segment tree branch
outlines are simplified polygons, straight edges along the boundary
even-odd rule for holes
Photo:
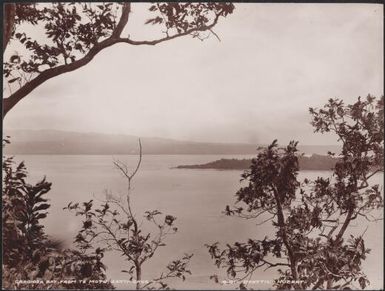
[[[262,261],[269,266],[265,269],[265,271],[270,268],[278,266],[285,266],[290,267],[290,264],[286,263],[273,263],[269,262],[264,259],[261,259],[261,261]]]
[[[154,45],[167,41],[184,36],[189,35],[195,32],[205,31],[207,30],[211,30],[217,23],[220,15],[216,15],[215,19],[213,20],[212,24],[199,27],[195,28],[192,28],[180,33],[164,37],[159,39],[148,41],[149,40],[140,41],[132,40],[129,38],[120,38],[119,37],[118,42],[131,44],[132,45]]]
[[[296,267],[296,260],[294,252],[291,246],[288,238],[287,235],[285,227],[285,220],[281,203],[278,191],[273,185],[272,189],[273,187],[274,198],[276,203],[277,209],[278,225],[282,234],[282,239],[285,246],[288,252],[288,254],[290,261],[290,267],[294,281],[298,279],[298,275]],[[299,289],[296,286],[295,289]]]
[[[122,14],[118,23],[112,34],[111,38],[115,38],[113,39],[119,38],[128,21],[129,15],[129,14],[131,11],[131,3],[129,2],[125,2],[124,4],[123,2]]]
[[[126,38],[121,38],[120,36],[128,21],[129,14],[131,10],[131,6],[130,3],[123,3],[122,14],[118,23],[111,36],[108,38],[94,45],[84,57],[69,64],[60,65],[60,66],[48,69],[44,71],[35,78],[23,86],[8,97],[3,99],[3,120],[7,113],[20,101],[43,83],[50,79],[62,74],[73,71],[88,64],[99,52],[106,48],[118,43],[125,43],[133,45],[154,45],[177,38],[191,34],[195,32],[210,30],[217,24],[220,14],[217,14],[213,21],[210,25],[206,25],[190,29],[177,34],[150,41],[137,41]]]
[[[349,210],[344,222],[341,228],[336,237],[335,241],[337,242],[342,239],[343,235],[347,228],[351,220],[354,211],[352,207]]]
[[[26,84],[7,98],[3,98],[3,119],[6,115],[14,106],[35,89],[48,80],[62,74],[73,71],[82,67],[89,63],[100,51],[110,46],[111,46],[118,42],[114,38],[109,38],[97,44],[96,43],[84,57],[69,64],[61,65],[57,67],[51,68],[44,71],[35,78]]]

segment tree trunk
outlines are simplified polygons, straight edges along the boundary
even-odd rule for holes
[[[335,242],[339,242],[342,238],[347,228],[348,227],[354,212],[353,207],[349,209],[347,216],[339,232],[336,237]]]
[[[12,102],[17,100],[13,99],[11,100],[8,98],[3,98],[3,104],[2,108],[3,112],[2,111],[3,121],[5,116],[8,112],[9,112],[11,108],[13,108],[16,104],[18,102]]]
[[[141,269],[141,265],[136,263],[135,262],[136,276],[136,289],[139,290],[140,290],[141,287],[140,284],[142,274]]]
[[[14,25],[16,10],[16,4],[14,3],[5,3],[3,7],[3,30],[4,28],[3,35],[3,54],[13,33]]]
[[[285,220],[283,212],[283,210],[279,196],[278,191],[273,186],[274,196],[277,207],[277,211],[278,225],[280,229],[283,242],[288,252],[288,255],[290,263],[290,267],[292,274],[294,280],[297,281],[298,279],[297,266],[296,268],[297,263],[296,260],[295,255],[292,249],[287,236],[285,226]],[[299,287],[297,283],[295,283],[294,286],[295,289],[299,289]]]

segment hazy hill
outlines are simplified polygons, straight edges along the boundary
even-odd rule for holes
[[[138,151],[138,137],[129,135],[124,135],[93,133],[85,133],[51,130],[19,130],[15,131],[8,131],[3,134],[11,136],[11,144],[5,148],[5,154],[109,154],[136,154]],[[144,154],[255,154],[257,145],[240,143],[212,143],[183,141],[170,139],[147,137],[143,137],[142,140]],[[334,151],[338,151],[338,146],[299,146],[300,150],[307,154],[326,154],[328,150]]]
[[[206,169],[229,170],[241,170],[248,169],[251,164],[251,159],[222,159],[204,164],[194,165],[180,165],[175,168],[182,169]],[[309,157],[303,156],[299,157],[299,168],[302,170],[331,170],[334,166],[338,159],[322,155],[313,154],[313,155]]]

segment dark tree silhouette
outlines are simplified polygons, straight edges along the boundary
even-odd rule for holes
[[[384,97],[377,100],[370,95],[364,100],[359,99],[352,105],[344,105],[342,100],[332,99],[321,109],[309,108],[315,132],[331,132],[336,134],[343,146],[331,178],[318,177],[314,182],[306,179],[302,182],[297,180],[298,166],[297,142],[290,142],[286,148],[279,148],[276,140],[253,160],[249,170],[241,176],[249,184],[236,192],[237,202],[246,206],[238,206],[234,208],[226,207],[226,214],[257,220],[261,223],[271,222],[276,231],[274,238],[266,237],[262,240],[250,239],[246,242],[237,242],[221,250],[218,243],[207,246],[216,266],[225,268],[228,276],[241,282],[240,288],[248,287],[241,280],[248,278],[259,268],[278,268],[278,275],[274,285],[279,289],[331,289],[358,288],[353,285],[356,281],[363,290],[370,283],[360,267],[369,252],[364,243],[364,233],[355,237],[349,233],[349,225],[359,217],[372,221],[376,219],[370,212],[383,206],[382,190],[379,185],[370,183],[370,178],[383,169],[384,131]],[[328,155],[335,156],[334,152]]]
[[[101,261],[104,251],[100,249],[93,249],[81,242],[77,243],[74,249],[64,249],[59,242],[52,241],[45,233],[42,222],[47,216],[47,211],[50,207],[46,194],[51,190],[51,184],[44,179],[34,185],[26,183],[27,170],[23,162],[15,166],[12,157],[3,157],[2,206],[2,232],[3,238],[2,253],[3,257],[2,274],[2,289],[41,289],[60,288],[71,289],[78,288],[95,289],[106,288],[110,289],[114,287],[106,280],[105,267]],[[90,280],[100,280],[106,282],[94,283],[89,283]],[[22,283],[26,280],[33,280],[37,283]],[[74,282],[63,284],[63,280],[71,280]],[[4,140],[3,145],[9,142]]]
[[[134,40],[129,36],[122,36],[122,32],[128,24],[131,11],[131,3],[127,2],[115,3],[58,3],[5,3],[4,13],[3,54],[11,41],[18,42],[18,46],[24,48],[15,53],[10,53],[10,57],[4,64],[4,72],[5,82],[8,86],[9,96],[3,99],[3,117],[21,100],[44,82],[59,75],[73,71],[88,64],[99,52],[115,44],[122,43],[133,45],[154,45],[180,37],[189,35],[203,40],[211,33],[217,36],[213,29],[221,17],[225,17],[233,12],[234,7],[232,3],[224,2],[194,3],[162,2],[149,4],[150,19],[143,20],[145,24],[157,25],[161,27],[164,35],[152,40]],[[23,30],[23,25],[33,25],[37,32],[43,31],[46,38],[44,43],[35,40],[32,35],[27,35]]]

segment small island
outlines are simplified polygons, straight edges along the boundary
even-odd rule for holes
[[[229,170],[244,170],[249,168],[251,164],[251,159],[222,159],[204,164],[192,165],[180,165],[175,168],[179,169],[206,169]],[[338,160],[339,159],[324,155],[313,154],[311,157],[303,156],[299,157],[299,166],[300,170],[322,170],[327,171],[332,170]]]

